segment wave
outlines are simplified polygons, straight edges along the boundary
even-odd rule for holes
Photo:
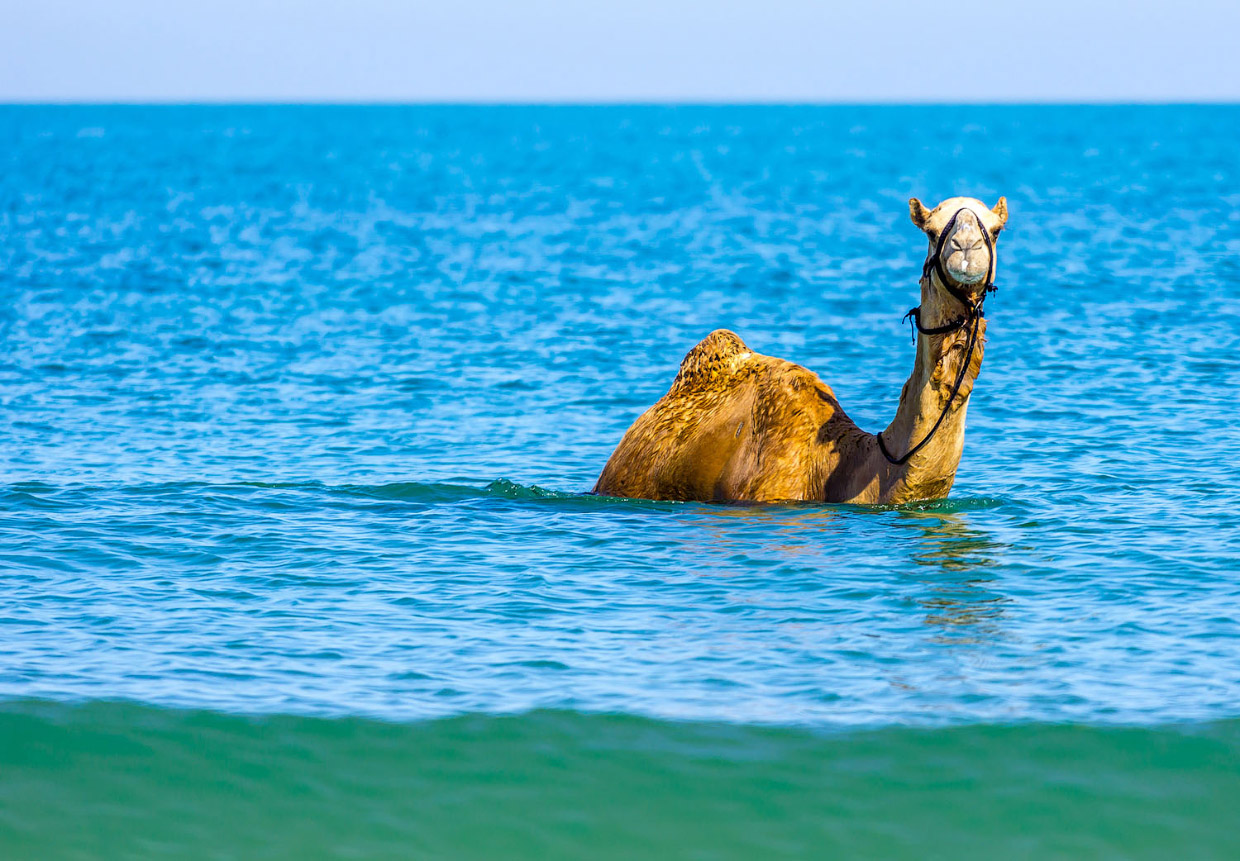
[[[247,497],[262,491],[281,491],[334,496],[350,496],[428,504],[442,504],[485,499],[564,504],[593,508],[630,507],[673,509],[703,504],[610,497],[586,492],[555,490],[501,478],[489,481],[433,482],[403,482],[329,485],[318,481],[283,482],[243,481],[217,483],[189,481],[110,486],[100,485],[77,485],[59,486],[38,482],[27,482],[0,487],[0,507],[56,507],[56,503],[67,503],[76,498],[112,493],[136,497],[211,493],[226,496]],[[808,502],[758,503],[725,503],[724,506],[781,509],[821,508],[863,513],[896,511],[950,514],[997,508],[1013,504],[1010,500],[988,496],[941,499],[891,505],[855,505]]]
[[[65,703],[27,700],[0,704],[0,841],[6,857],[95,857],[102,846],[117,857],[215,857],[618,858],[679,856],[724,859],[835,857],[1230,857],[1235,847],[1235,799],[1240,793],[1240,720],[1172,727],[1112,727],[1046,724],[898,727],[842,732],[666,721],[620,715],[543,711],[514,715],[471,715],[404,724],[358,718],[262,717],[164,709],[124,702]]]

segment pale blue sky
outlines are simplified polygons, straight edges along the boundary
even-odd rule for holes
[[[842,2],[702,0],[441,0],[437,2],[386,0],[301,0],[0,0],[0,101],[879,101],[1234,101],[1240,99],[1240,6],[1238,0],[981,2],[974,0],[891,0]]]

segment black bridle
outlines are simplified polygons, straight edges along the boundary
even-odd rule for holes
[[[965,315],[941,326],[925,328],[921,322],[921,306],[913,307],[902,320],[909,320],[919,333],[930,335],[943,335],[969,328],[965,358],[958,373],[948,400],[933,427],[925,437],[901,457],[895,458],[887,448],[881,432],[875,434],[881,454],[893,465],[901,465],[929,443],[940,427],[956,398],[966,375],[980,335],[980,322],[984,314],[982,305],[987,295],[995,291],[996,259],[994,241],[981,218],[977,218],[989,255],[988,272],[981,296],[976,302],[949,277],[943,267],[941,256],[946,240],[951,234],[958,217],[965,208],[956,211],[938,236],[933,255],[927,259],[923,268],[922,279],[930,278],[932,273],[937,274],[943,287],[965,307]]]

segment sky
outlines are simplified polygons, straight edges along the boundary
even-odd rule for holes
[[[623,0],[346,0],[0,0],[0,102],[999,102],[1240,101],[1240,3],[1235,0],[1095,0],[1023,2],[960,0],[833,0]]]

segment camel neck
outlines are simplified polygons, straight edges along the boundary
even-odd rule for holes
[[[930,498],[945,495],[953,482],[963,449],[965,420],[969,398],[982,361],[985,321],[979,318],[976,342],[969,357],[969,344],[973,330],[973,323],[940,335],[919,333],[913,369],[903,389],[895,418],[883,433],[884,442],[891,453],[898,457],[929,438],[905,463],[892,465],[889,474],[899,486],[893,495],[898,499]],[[946,326],[969,310],[939,283],[937,274],[930,273],[922,281],[922,326],[927,329]],[[966,359],[969,363],[954,399],[953,389]]]

